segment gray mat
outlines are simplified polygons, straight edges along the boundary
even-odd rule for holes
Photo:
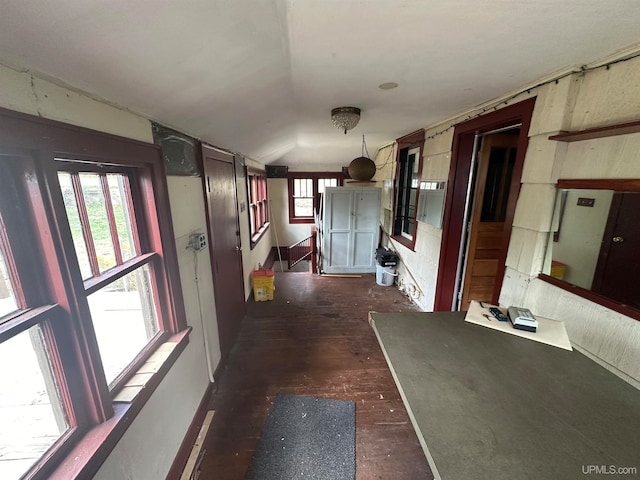
[[[331,480],[353,480],[355,476],[355,405],[353,401],[348,401],[291,395],[278,395],[267,419],[260,442],[247,475],[246,480],[286,480],[290,479]]]

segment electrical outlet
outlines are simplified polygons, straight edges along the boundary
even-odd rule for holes
[[[204,233],[194,233],[189,235],[189,242],[187,248],[191,249],[195,251],[199,251],[205,248],[207,244],[206,237]]]

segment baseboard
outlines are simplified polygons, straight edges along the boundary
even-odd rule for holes
[[[277,258],[277,251],[276,247],[272,247],[263,264],[264,268],[267,269],[272,269],[275,262]]]
[[[278,256],[278,247],[272,247],[263,265],[267,269],[273,269],[274,264],[282,258],[283,261],[288,261],[288,256],[289,252],[288,247],[280,247],[280,256]]]
[[[222,358],[221,360],[213,373],[213,377],[217,385],[220,381],[220,379],[224,370],[226,366],[226,357],[223,362]]]
[[[182,474],[184,468],[188,460],[193,446],[197,438],[201,426],[205,418],[214,388],[214,383],[209,383],[183,440],[177,454],[167,475],[165,480],[179,480]]]

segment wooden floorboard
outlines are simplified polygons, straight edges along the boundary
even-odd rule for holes
[[[276,273],[274,301],[248,303],[248,312],[210,405],[216,412],[204,445],[205,455],[201,465],[201,479],[243,479],[257,447],[264,422],[277,394],[286,393],[356,401],[356,476],[358,480],[375,479],[412,480],[433,478],[426,460],[367,316],[369,311],[392,312],[417,310],[396,287],[377,286],[374,275],[364,275],[360,278],[341,278],[300,273]]]

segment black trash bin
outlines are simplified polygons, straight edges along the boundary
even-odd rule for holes
[[[396,268],[398,262],[398,258],[397,254],[387,248],[378,248],[376,251],[376,284],[383,286],[390,286],[394,284],[394,279],[397,275]]]

